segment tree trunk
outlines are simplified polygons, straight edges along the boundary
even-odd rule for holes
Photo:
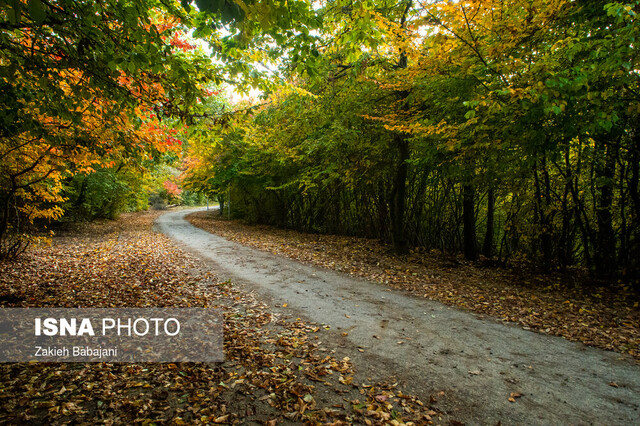
[[[463,233],[464,255],[467,260],[476,260],[478,257],[478,251],[475,224],[475,206],[474,202],[475,196],[475,188],[470,184],[465,184],[463,187]]]
[[[379,229],[379,235],[382,240],[388,241],[391,237],[389,230],[390,228],[389,224],[389,220],[390,216],[386,196],[387,190],[381,182],[378,186],[378,191],[376,199],[377,201],[376,205],[377,221]]]
[[[408,171],[409,148],[407,138],[403,135],[395,135],[394,143],[398,151],[399,156],[392,190],[390,207],[392,244],[396,253],[400,254],[404,254],[408,253],[409,246],[405,226],[406,196],[406,182]]]
[[[219,193],[216,197],[219,204],[219,216],[223,217],[225,204],[225,199],[224,195],[220,194]]]
[[[3,240],[8,230],[9,219],[10,209],[10,199],[11,193],[4,195],[0,196],[0,248],[4,248],[4,242]],[[2,254],[0,251],[0,259]]]
[[[609,275],[617,270],[616,257],[616,249],[615,234],[613,228],[613,216],[612,212],[613,190],[616,161],[616,150],[611,144],[605,147],[602,142],[595,142],[602,145],[601,149],[604,158],[597,163],[596,171],[597,199],[596,215],[597,225],[597,229],[595,259],[596,272],[600,275]]]
[[[397,133],[394,137],[393,143],[398,152],[398,163],[394,179],[393,187],[391,195],[391,210],[390,208],[392,242],[395,252],[399,254],[404,254],[408,253],[409,249],[408,239],[406,235],[405,223],[406,199],[407,186],[406,182],[408,173],[409,145],[406,135]],[[396,69],[404,69],[408,65],[406,53],[401,49]],[[407,16],[412,4],[412,0],[406,2],[405,7],[400,23],[400,27],[404,28]],[[409,94],[409,90],[401,90],[397,92],[397,97],[402,110],[404,107],[404,102]]]
[[[488,258],[491,258],[493,254],[494,226],[495,206],[495,190],[492,186],[488,191],[487,210],[487,222],[485,235],[483,245],[483,255]]]
[[[86,197],[87,181],[87,176],[85,176],[82,181],[79,194],[74,204],[77,209],[80,209],[85,201]]]
[[[635,219],[635,225],[640,227],[640,130],[637,130],[634,139],[634,143],[631,150],[630,160],[631,174],[630,180],[628,185],[629,191],[629,195],[633,204],[633,216]]]
[[[591,225],[585,204],[581,196],[579,188],[579,178],[581,171],[579,159],[575,169],[571,166],[570,151],[568,148],[565,152],[565,165],[567,172],[567,177],[566,182],[569,186],[569,188],[574,205],[573,209],[574,217],[581,234],[582,245],[584,260],[588,268],[591,269],[593,265],[592,247],[595,241],[594,232]]]
[[[565,183],[564,193],[562,200],[562,229],[560,239],[558,243],[558,254],[557,256],[559,265],[564,269],[572,262],[572,252],[571,223],[571,212],[569,208],[568,199],[570,192],[570,183]]]
[[[540,182],[538,166],[537,161],[534,165],[535,201],[535,222],[540,229],[540,246],[542,253],[542,269],[546,272],[550,270],[552,258],[552,248],[551,225],[549,216],[550,196],[550,186],[548,173],[546,169],[546,163],[544,154],[543,153],[542,164],[543,175],[545,179],[545,191],[543,195]]]
[[[551,186],[549,173],[546,162],[546,155],[543,155],[542,164],[543,169],[542,172],[544,179],[544,186],[545,190],[544,194],[545,202],[545,207],[543,227],[543,232],[541,239],[545,270],[549,270],[551,267],[553,256],[553,236],[552,238],[554,213],[552,209],[551,200]]]
[[[629,244],[628,263],[627,268],[631,271],[640,272],[640,130],[636,130],[633,141],[630,158],[631,175],[628,184],[629,196],[632,201],[632,205],[631,223],[629,226],[630,234],[629,238],[632,244]]]

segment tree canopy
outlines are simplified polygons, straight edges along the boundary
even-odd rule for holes
[[[19,227],[45,219],[59,219],[69,204],[86,204],[86,195],[116,188],[148,188],[153,179],[168,198],[183,189],[230,201],[234,216],[307,231],[367,236],[388,241],[400,255],[417,246],[464,254],[467,259],[493,258],[501,262],[527,261],[544,269],[584,266],[599,274],[638,274],[640,254],[640,143],[638,138],[639,84],[637,2],[542,0],[386,1],[168,1],[136,0],[113,2],[14,0],[0,2],[0,91],[3,126],[0,130],[1,238],[4,253],[24,246]],[[240,92],[258,86],[266,97],[261,103],[230,106],[221,88],[232,83]]]
[[[228,79],[247,84],[257,84],[259,75],[246,66],[237,52],[251,53],[251,38],[260,36],[261,32],[292,26],[280,19],[282,12],[273,1],[242,8],[237,3],[201,1],[195,3],[147,0],[108,2],[14,0],[0,2],[0,183],[0,254],[13,255],[24,249],[31,239],[30,225],[42,226],[43,220],[59,219],[63,214],[63,203],[75,194],[77,205],[86,201],[86,184],[81,177],[99,173],[115,181],[140,180],[139,176],[167,159],[181,155],[180,124],[197,113],[199,104],[213,94],[208,88]],[[190,33],[209,41],[213,54],[196,45]],[[118,193],[117,184],[110,192]]]
[[[637,125],[638,101],[637,2],[575,2],[559,0],[508,1],[470,0],[455,2],[327,1],[315,11],[322,20],[304,57],[295,51],[282,60],[281,70],[291,86],[275,92],[255,113],[235,117],[232,126],[220,126],[218,134],[190,145],[191,164],[185,180],[188,187],[230,193],[234,214],[254,221],[316,232],[343,233],[380,238],[390,242],[400,254],[416,246],[463,253],[469,259],[496,257],[501,262],[526,260],[543,268],[585,266],[600,274],[637,273],[640,255],[638,173],[640,149]]]

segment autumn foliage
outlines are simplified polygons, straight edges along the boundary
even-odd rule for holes
[[[303,50],[301,36],[282,67],[288,83],[249,114],[238,114],[230,126],[219,126],[217,135],[190,145],[194,158],[186,178],[196,188],[221,194],[230,193],[234,214],[252,221],[307,231],[375,237],[392,244],[397,253],[406,254],[411,247],[433,248],[478,260],[481,255],[501,265],[527,263],[544,271],[580,267],[600,276],[620,274],[634,280],[640,269],[640,224],[638,118],[639,104],[638,59],[633,42],[638,39],[638,5],[633,2],[573,2],[561,0],[507,1],[468,0],[453,2],[330,2],[318,11],[324,22]]]
[[[180,20],[153,4],[144,13],[125,2],[106,7],[100,4],[82,5],[65,1],[46,3],[35,1],[26,5],[15,1],[0,11],[0,65],[1,107],[4,124],[0,133],[0,257],[18,255],[35,237],[32,231],[41,230],[47,222],[61,218],[65,201],[69,201],[67,187],[76,176],[89,175],[99,170],[112,170],[116,174],[144,174],[152,164],[172,152],[179,156],[181,140],[166,118],[184,109],[200,90],[194,81],[187,79],[177,82],[176,69],[188,67],[192,60],[184,51],[193,49],[182,38]],[[72,203],[82,203],[86,198],[85,185]]]

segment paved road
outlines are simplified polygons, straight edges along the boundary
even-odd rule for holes
[[[591,348],[556,337],[539,334],[445,306],[440,303],[412,297],[377,284],[304,264],[234,243],[191,226],[183,217],[194,210],[182,210],[162,215],[157,222],[157,228],[203,259],[223,280],[230,279],[238,286],[258,293],[277,310],[330,326],[332,332],[327,344],[351,356],[359,372],[358,380],[383,379],[393,374],[404,388],[425,398],[437,391],[445,390],[445,396],[439,398],[438,407],[445,410],[454,418],[468,424],[569,424],[601,424],[640,425],[640,366],[618,354]],[[507,401],[512,391],[523,394],[514,402]]]

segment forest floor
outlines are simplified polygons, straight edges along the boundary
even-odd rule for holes
[[[390,379],[433,404],[432,408],[463,422],[471,424],[628,424],[636,422],[640,412],[640,367],[631,356],[590,347],[551,335],[551,327],[543,333],[536,333],[511,322],[451,307],[425,297],[426,292],[407,291],[401,280],[440,279],[425,286],[452,288],[482,273],[489,273],[484,296],[479,288],[460,293],[461,303],[483,305],[491,291],[497,292],[496,302],[506,306],[526,290],[490,282],[500,272],[477,270],[456,260],[449,260],[460,275],[448,285],[444,277],[446,268],[429,267],[427,255],[427,267],[390,256],[375,241],[301,234],[204,218],[202,213],[190,216],[191,220],[218,234],[226,234],[227,239],[194,227],[185,220],[188,211],[168,213],[157,220],[158,228],[198,256],[203,263],[215,267],[221,279],[230,279],[237,288],[253,292],[279,314],[323,323],[327,331],[322,341],[340,357],[348,356],[357,367],[353,383]],[[558,307],[526,304],[521,309],[541,309],[532,317],[557,318],[559,309],[579,302],[562,298]],[[526,292],[534,300],[553,292],[557,286],[547,285],[548,289]],[[355,272],[376,280],[350,276],[343,272]],[[624,318],[635,312],[631,302],[631,308],[622,312]],[[268,252],[289,253],[291,259]],[[568,327],[572,326],[573,316],[567,315]],[[397,291],[389,286],[395,282]],[[230,240],[242,241],[246,246]]]
[[[10,363],[0,364],[0,424],[159,424],[279,424],[322,423],[347,424],[351,423],[376,424],[383,422],[448,423],[451,418],[431,408],[431,400],[422,401],[401,391],[396,383],[352,382],[355,366],[348,357],[337,357],[335,352],[321,344],[327,331],[320,325],[276,314],[252,295],[216,278],[216,271],[182,250],[163,235],[152,231],[152,224],[162,212],[124,214],[119,220],[74,225],[58,231],[51,247],[34,247],[15,262],[0,262],[0,307],[221,307],[225,317],[225,362],[218,364],[186,363]]]
[[[592,279],[582,270],[543,274],[525,269],[508,269],[468,262],[459,257],[443,255],[438,251],[413,250],[408,256],[396,256],[389,246],[375,240],[343,236],[311,234],[265,226],[252,226],[236,220],[228,220],[210,212],[199,212],[189,216],[189,221],[194,225],[238,243],[309,264],[346,273],[451,306],[521,325],[525,329],[563,337],[569,340],[630,355],[640,362],[640,295],[631,284],[624,282],[600,282]]]

